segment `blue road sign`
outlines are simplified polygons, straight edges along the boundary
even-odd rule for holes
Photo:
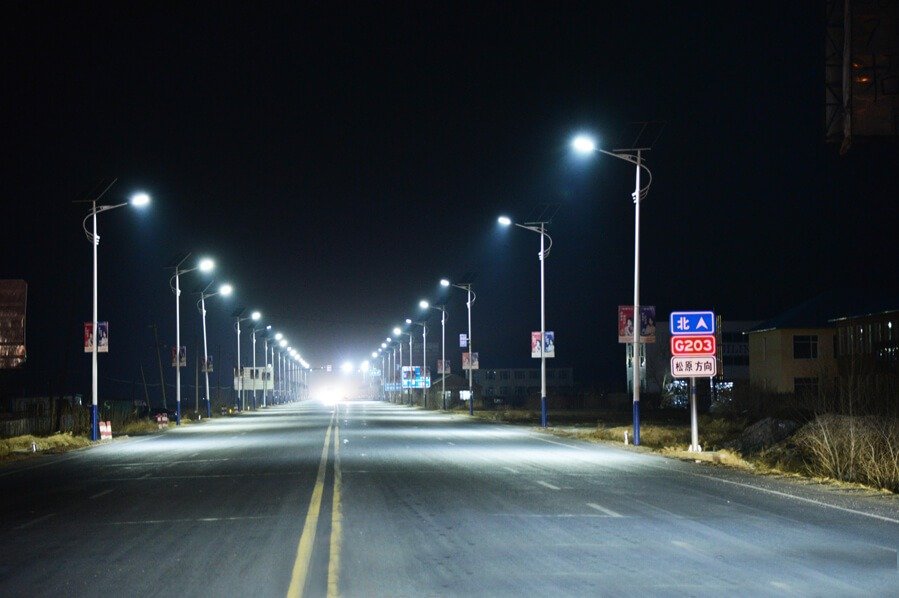
[[[691,311],[687,312],[672,312],[670,315],[670,333],[673,335],[680,335],[713,334],[715,331],[715,317],[713,311]]]

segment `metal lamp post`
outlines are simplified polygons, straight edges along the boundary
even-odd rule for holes
[[[446,314],[445,305],[431,305],[427,300],[422,300],[419,306],[423,309],[433,309],[441,312],[441,330],[442,334],[441,345],[441,358],[444,371],[441,379],[442,381],[442,404],[444,411],[446,407],[445,398],[445,330]],[[425,361],[425,377],[427,380],[427,366]]]
[[[200,298],[198,304],[198,308],[202,316],[203,346],[204,344],[204,370],[207,408],[207,417],[211,417],[211,397],[209,383],[209,358],[207,340],[205,299],[218,295],[225,297],[232,293],[233,287],[229,284],[222,284],[216,292],[212,293],[205,293],[209,285],[200,292]]]
[[[274,399],[276,403],[280,403],[282,395],[281,388],[282,381],[281,362],[281,353],[279,350],[278,355],[277,378],[277,384],[273,384],[273,397],[276,393]],[[274,337],[275,341],[272,346],[273,378],[275,369],[274,358],[276,345],[282,347],[286,346],[286,341],[282,333],[278,332]]]
[[[90,439],[94,441],[99,440],[98,396],[98,254],[99,236],[97,230],[97,214],[131,204],[136,207],[142,207],[150,203],[150,196],[142,192],[133,194],[128,202],[110,205],[97,205],[97,201],[102,198],[116,181],[112,181],[95,199],[85,201],[91,203],[91,209],[83,220],[82,224],[86,237],[93,247],[93,285],[91,347],[92,359],[92,385],[91,426]],[[88,230],[87,225],[88,218],[92,220],[92,230]]]
[[[412,337],[411,332],[404,332],[398,327],[394,327],[393,332],[394,336],[398,338],[404,334],[409,336],[409,357],[410,375],[411,377],[412,355]],[[398,340],[400,370],[402,373],[403,361],[403,350],[402,343]],[[411,395],[412,391],[410,386],[409,392],[410,396],[410,405],[411,403]],[[401,395],[406,393],[402,390],[401,391]],[[405,322],[410,323],[409,318]]]
[[[541,369],[541,427],[547,427],[546,373],[545,340],[545,261],[549,254],[552,246],[552,240],[546,231],[547,221],[540,221],[521,224],[512,222],[508,217],[502,216],[497,220],[501,225],[506,226],[513,224],[518,227],[540,234],[540,250],[538,257],[540,264],[540,293],[541,315],[540,349]],[[549,244],[545,245],[547,239]]]
[[[235,315],[236,325],[237,349],[237,367],[236,371],[237,383],[237,388],[236,409],[239,410],[245,408],[243,397],[243,384],[241,367],[240,348],[240,335],[241,333],[240,322],[248,320],[257,321],[261,318],[261,313],[257,311],[253,311],[249,317],[241,317],[241,315]]]
[[[406,319],[406,324],[411,325],[422,326],[423,349],[423,363],[422,367],[423,377],[426,377],[427,366],[426,357],[426,345],[427,327],[425,322],[414,322],[410,319]],[[412,337],[411,333],[409,338],[410,342],[410,371],[412,367]],[[424,399],[425,395],[423,387],[422,392],[422,402],[424,407]],[[412,394],[410,389],[410,406],[412,403]]]
[[[256,333],[258,328],[254,326],[251,331],[252,345],[252,363],[254,379],[253,386],[253,397],[252,401],[253,406],[253,410],[257,410],[257,395],[255,378],[256,374],[256,366],[257,368],[256,359],[257,354],[256,351]]]
[[[440,284],[445,287],[453,287],[467,291],[467,294],[468,330],[467,342],[469,355],[469,373],[468,377],[469,385],[469,414],[473,416],[473,404],[474,400],[473,393],[473,361],[472,340],[471,309],[477,295],[472,291],[471,283],[453,283],[447,279],[441,279]]]
[[[264,351],[263,355],[264,361],[264,367],[263,386],[262,405],[264,409],[267,405],[266,397],[268,366],[268,359],[269,355],[268,350],[268,342],[271,337],[271,324],[265,327],[266,333],[263,339],[263,347]]]
[[[598,147],[593,139],[585,135],[579,135],[572,140],[572,149],[581,154],[592,154],[598,152],[630,163],[635,165],[635,189],[632,195],[635,207],[634,277],[634,326],[632,363],[633,367],[633,436],[635,445],[640,445],[640,363],[642,356],[640,339],[641,325],[639,284],[640,246],[640,204],[647,194],[652,182],[652,173],[642,161],[642,152],[650,148],[638,148],[608,151]],[[641,169],[646,171],[648,178],[645,187],[641,187]]]
[[[185,262],[190,255],[189,253],[174,266],[174,273],[169,282],[176,298],[176,331],[175,354],[176,386],[176,425],[180,425],[181,421],[181,394],[180,377],[181,361],[180,328],[180,275],[198,270],[202,272],[211,272],[214,268],[214,261],[208,258],[201,259],[196,266],[190,268],[182,269],[181,264]],[[174,280],[174,286],[171,285]]]

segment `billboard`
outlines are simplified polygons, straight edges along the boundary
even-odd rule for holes
[[[825,134],[827,140],[841,145],[840,153],[846,153],[855,138],[896,137],[899,133],[899,59],[899,35],[895,34],[899,26],[899,1],[874,1],[826,0],[825,70]]]
[[[26,360],[25,330],[27,295],[27,283],[23,280],[0,280],[0,369],[8,369],[20,367]]]
[[[402,366],[402,388],[430,388],[430,376],[424,372],[422,366]]]
[[[633,343],[634,331],[634,309],[632,305],[618,306],[618,343]],[[656,343],[655,333],[656,311],[655,306],[640,306],[640,343]]]

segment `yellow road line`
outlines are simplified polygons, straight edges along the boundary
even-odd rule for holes
[[[334,481],[331,526],[327,598],[335,598],[339,597],[339,580],[341,549],[342,525],[342,517],[340,497],[342,477],[340,466],[340,450],[339,427],[334,428]]]
[[[301,597],[303,594],[310,561],[319,517],[325,474],[327,468],[328,452],[332,430],[335,419],[333,414],[326,433],[317,476],[300,540],[287,594],[288,598]]]

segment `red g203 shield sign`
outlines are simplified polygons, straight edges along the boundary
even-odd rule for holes
[[[714,356],[716,353],[716,337],[711,335],[672,336],[670,340],[670,347],[672,356]]]

